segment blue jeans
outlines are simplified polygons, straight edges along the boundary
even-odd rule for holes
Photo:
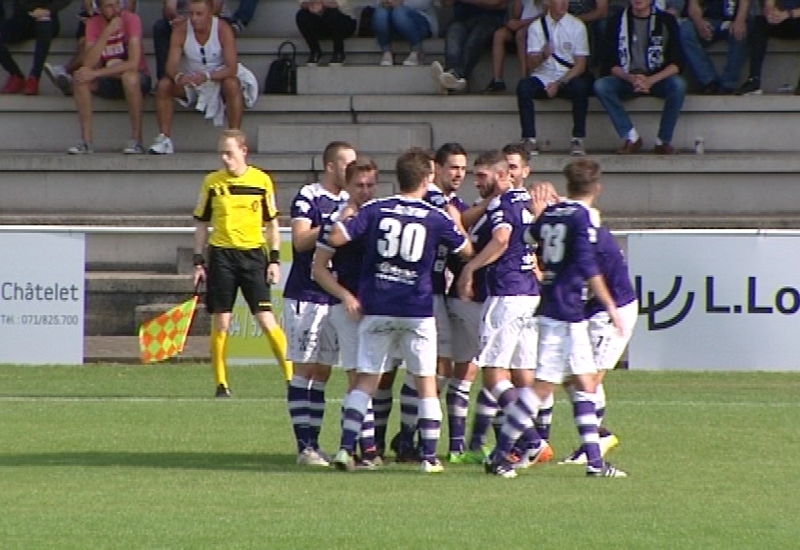
[[[382,6],[376,6],[372,20],[372,27],[381,50],[385,52],[390,51],[392,35],[398,35],[409,42],[412,50],[419,50],[422,40],[431,36],[431,32],[428,21],[417,11],[406,6],[403,5],[391,8],[386,8]]]
[[[647,94],[636,93],[630,83],[612,75],[597,80],[594,85],[595,94],[609,115],[617,133],[622,139],[626,139],[633,125],[622,104],[624,100]],[[673,75],[657,83],[652,87],[649,95],[665,99],[658,132],[658,138],[663,142],[667,143],[671,142],[676,124],[685,98],[687,87],[686,81],[680,75]]]
[[[522,138],[536,138],[534,99],[548,99],[543,82],[538,77],[531,77],[520,80],[517,89],[518,105],[522,130]],[[582,76],[571,79],[567,85],[558,92],[557,97],[565,98],[572,100],[572,111],[573,121],[572,138],[584,138],[586,134],[586,120],[588,108],[588,97],[589,91],[586,79]]]
[[[259,0],[240,0],[238,7],[232,17],[233,21],[239,21],[245,26],[247,26],[254,16],[258,1]]]
[[[445,39],[445,69],[454,71],[460,77],[468,78],[492,40],[495,30],[501,26],[502,21],[494,16],[483,15],[469,19],[453,21],[447,28]]]
[[[700,38],[693,22],[688,18],[680,23],[680,32],[685,58],[699,84],[705,87],[713,82],[718,81],[721,88],[726,91],[733,91],[738,86],[741,71],[748,52],[747,39],[738,42],[728,29],[722,29],[723,20],[707,20],[713,27],[713,35],[711,40],[707,42]],[[713,63],[705,51],[705,47],[723,39],[727,40],[728,46],[728,55],[722,75],[718,77]],[[753,29],[753,17],[747,17],[747,29],[749,35]]]

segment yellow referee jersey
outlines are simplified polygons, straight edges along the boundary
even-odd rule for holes
[[[254,167],[249,166],[242,176],[233,176],[224,169],[208,174],[205,179],[193,214],[195,219],[199,221],[211,222],[213,229],[209,242],[211,246],[246,250],[258,248],[265,244],[262,224],[278,216],[275,199],[274,185],[269,175]]]

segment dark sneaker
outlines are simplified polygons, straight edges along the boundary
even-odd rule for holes
[[[719,85],[716,80],[712,80],[711,82],[701,87],[701,93],[704,95],[715,95],[719,94]]]
[[[309,53],[309,55],[305,65],[310,66],[317,66],[322,58],[322,51],[313,51]]]
[[[506,91],[506,86],[503,80],[492,79],[484,91],[486,93],[497,93]]]
[[[334,52],[329,63],[330,66],[342,66],[346,58],[344,52]]]
[[[760,78],[751,77],[746,80],[744,84],[736,91],[736,95],[761,95],[763,92],[761,88]]]
[[[506,458],[496,458],[494,459],[487,459],[484,465],[485,473],[508,479],[512,479],[518,476],[513,463]]]
[[[220,398],[230,398],[232,394],[229,388],[222,384],[219,384],[216,389],[215,397]]]

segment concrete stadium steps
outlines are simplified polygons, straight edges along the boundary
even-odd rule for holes
[[[218,165],[212,154],[178,154],[166,157],[109,155],[74,157],[66,155],[33,154],[21,155],[0,155],[0,169],[4,174],[0,192],[0,214],[38,217],[41,213],[78,215],[133,216],[138,215],[183,216],[188,222],[203,175]],[[671,157],[643,154],[631,156],[605,155],[594,156],[602,163],[607,189],[603,199],[604,208],[616,216],[670,216],[756,214],[795,214],[799,212],[796,175],[800,170],[800,160],[795,153],[734,154],[680,155]],[[314,178],[313,169],[321,167],[321,155],[298,154],[294,155],[253,155],[251,161],[274,173],[279,192],[279,206],[285,213],[298,187]],[[562,181],[561,169],[570,158],[564,154],[543,154],[533,160],[533,174],[529,181],[550,180],[557,184]],[[378,195],[390,194],[394,188],[394,154],[376,154],[375,159],[381,171]],[[469,177],[461,193],[467,201],[477,196]]]
[[[795,134],[798,121],[798,99],[794,96],[688,96],[674,133],[673,146],[686,151],[693,150],[696,136],[704,137],[706,151],[725,151],[744,152],[756,150],[766,152],[795,151],[797,145],[787,137]],[[458,140],[470,151],[499,147],[506,143],[519,140],[520,130],[516,98],[508,96],[420,96],[410,100],[404,96],[379,96],[360,95],[352,97],[352,108],[358,123],[386,123],[425,120],[433,127],[435,145],[452,140]],[[537,133],[544,151],[567,151],[571,132],[571,104],[563,99],[536,102]],[[586,146],[588,153],[615,151],[621,144],[607,114],[597,100],[592,97],[589,104]],[[647,148],[652,150],[664,102],[655,98],[638,98],[625,104]]]
[[[327,144],[336,140],[343,140],[354,146],[358,151],[370,154],[381,153],[397,153],[413,147],[433,148],[431,125],[418,124],[279,124],[259,128],[258,137],[258,152],[263,153],[271,153],[308,152],[316,154],[324,150]]]
[[[191,277],[186,275],[174,275],[145,272],[90,272],[86,274],[85,336],[108,335],[136,335],[138,327],[136,313],[136,307],[153,304],[176,304],[187,300],[193,294],[193,285]]]
[[[3,130],[0,134],[0,151],[40,152],[47,151],[65,152],[68,147],[75,144],[80,136],[76,110],[73,99],[54,95],[34,97],[0,95],[0,114]],[[353,119],[350,96],[309,96],[302,98],[295,96],[262,96],[253,108],[245,112],[243,128],[247,133],[252,147],[255,148],[259,127],[283,123],[351,123]],[[130,122],[125,102],[95,99],[93,122],[95,151],[121,151],[130,135]],[[215,151],[220,128],[205,120],[201,114],[191,109],[185,109],[176,104],[173,126],[173,140],[177,152]],[[143,123],[144,146],[148,148],[158,131],[153,97],[145,99]]]
[[[459,141],[470,151],[494,148],[519,139],[520,132],[516,98],[511,96],[397,96],[380,95],[316,96],[262,96],[254,107],[245,113],[243,127],[253,144],[279,124],[425,124],[431,126],[433,146],[452,140]],[[693,150],[696,136],[704,137],[706,151],[733,151],[791,152],[797,149],[795,142],[787,137],[795,135],[800,116],[797,97],[790,95],[763,96],[688,96],[676,128],[673,145],[684,151]],[[71,98],[51,97],[0,96],[0,112],[4,130],[0,135],[0,151],[64,151],[78,139],[79,131]],[[544,151],[560,152],[568,149],[571,130],[570,102],[559,99],[537,102],[537,132]],[[96,151],[120,151],[129,135],[128,115],[123,101],[97,100],[95,104],[94,137]],[[211,151],[215,149],[219,130],[194,111],[176,107],[173,138],[177,152]],[[585,144],[589,153],[614,151],[621,144],[606,113],[596,99],[591,99],[587,124],[588,135]],[[638,98],[626,104],[634,123],[645,141],[645,147],[652,150],[663,102],[654,98]],[[146,147],[157,132],[153,100],[147,97],[145,104],[144,133]],[[170,170],[170,162],[149,158],[142,163],[153,163],[153,170]],[[213,155],[209,154],[207,162],[213,164]],[[378,67],[363,70],[386,70]]]
[[[391,67],[378,67],[381,51],[374,38],[353,38],[346,41],[347,65],[343,68],[303,67],[308,51],[304,41],[288,33],[295,27],[292,18],[291,28],[287,27],[274,34],[254,34],[249,31],[237,41],[240,60],[255,73],[262,84],[281,41],[291,39],[298,48],[298,89],[301,94],[362,94],[369,93],[412,94],[432,94],[439,93],[429,73],[417,68],[398,65]],[[762,75],[763,90],[767,93],[775,93],[779,87],[787,86],[794,87],[800,73],[800,41],[771,40]],[[482,56],[468,83],[470,93],[481,93],[492,76],[490,56],[488,51]],[[54,40],[48,60],[53,63],[65,63],[74,52],[75,42],[69,37]],[[434,60],[444,61],[444,39],[428,39],[423,43],[425,68]],[[518,61],[515,54],[505,56],[504,72],[509,94],[513,94],[520,75]],[[10,47],[23,70],[30,66],[33,48],[31,42]],[[725,44],[719,43],[711,47],[712,58],[720,72],[725,62]],[[401,63],[408,50],[408,43],[398,42],[393,45],[396,63]],[[155,63],[152,40],[145,39],[145,51],[151,71],[155,75]],[[44,78],[42,92],[48,94],[61,94]],[[379,71],[364,73],[345,69],[369,67]],[[330,44],[323,41],[323,48],[330,54]],[[688,68],[684,75],[689,79]],[[742,79],[747,75],[744,69]]]

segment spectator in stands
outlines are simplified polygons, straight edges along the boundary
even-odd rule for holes
[[[747,36],[753,25],[753,19],[749,14],[750,0],[706,0],[701,4],[699,0],[688,0],[688,17],[680,25],[683,49],[687,65],[691,68],[704,94],[732,94],[737,89],[741,71],[747,52]],[[704,48],[723,39],[727,41],[728,53],[726,62],[722,75],[718,76],[713,63]]]
[[[409,42],[411,51],[409,55],[402,63],[406,66],[418,66],[421,61],[423,39],[438,36],[438,21],[432,5],[433,0],[377,0],[372,18],[372,28],[382,52],[380,66],[392,66],[394,62],[391,50],[391,40],[393,35],[398,35]]]
[[[782,0],[779,6],[776,0],[766,0],[764,5],[763,14],[755,17],[752,32],[749,38],[749,50],[750,56],[749,77],[736,93],[740,95],[761,94],[761,73],[764,59],[766,55],[769,37],[794,40],[800,39],[800,0]],[[795,95],[800,95],[800,79],[795,89]]]
[[[206,119],[213,119],[215,125],[222,125],[227,117],[228,128],[241,129],[244,106],[254,103],[258,95],[258,85],[253,74],[238,62],[234,32],[226,21],[212,14],[214,9],[212,0],[191,0],[188,23],[174,28],[172,33],[169,53],[165,69],[165,77],[159,80],[156,95],[156,109],[159,132],[148,152],[155,154],[170,154],[175,151],[171,137],[174,108],[173,102],[176,98],[185,106],[192,106],[204,112]]]
[[[344,41],[355,33],[357,25],[357,21],[352,15],[348,0],[300,0],[301,7],[296,14],[296,24],[307,44],[310,52],[306,65],[311,66],[318,65],[323,55],[319,40],[330,39],[333,43],[333,53],[329,62],[330,66],[342,66],[345,60]]]
[[[120,0],[98,0],[100,11],[86,22],[86,52],[83,66],[74,73],[74,95],[79,117],[82,141],[67,151],[71,154],[84,154],[93,152],[92,139],[92,94],[109,99],[126,99],[131,123],[131,139],[123,152],[127,154],[139,154],[144,152],[142,145],[142,110],[143,96],[151,89],[151,81],[142,49],[142,34],[141,21],[138,15],[122,10]]]
[[[70,0],[14,0],[12,16],[0,22],[0,65],[9,73],[9,77],[0,93],[9,94],[23,93],[27,95],[39,95],[39,82],[52,40],[59,32],[58,12],[68,4]],[[14,61],[7,45],[21,43],[35,38],[35,46],[33,60],[29,75],[26,79],[18,64]]]
[[[621,101],[638,96],[656,96],[665,100],[655,146],[655,154],[674,154],[675,150],[671,143],[674,131],[684,100],[687,86],[680,74],[682,66],[682,56],[679,27],[674,16],[653,6],[652,0],[630,0],[630,6],[622,12],[610,23],[606,39],[607,50],[604,54],[607,76],[596,81],[594,85],[595,94],[608,113],[618,134],[624,141],[618,154],[634,154],[642,148],[642,141],[623,106]]]
[[[520,65],[520,77],[524,79],[529,73],[526,62],[527,54],[527,38],[529,25],[543,14],[542,0],[512,0],[510,16],[503,26],[496,30],[493,37],[492,54],[492,79],[485,91],[490,93],[506,91],[506,87],[503,76],[507,43],[515,43]]]
[[[72,57],[66,64],[58,65],[44,64],[44,73],[65,96],[71,96],[73,92],[73,73],[83,66],[83,62],[86,50],[85,45],[85,24],[88,19],[99,12],[97,7],[96,0],[84,0],[82,8],[78,15],[79,21],[76,33],[76,49]],[[135,13],[137,7],[136,0],[121,0],[122,9]]]
[[[162,11],[164,17],[156,21],[153,27],[153,40],[156,65],[156,76],[159,81],[164,78],[165,72],[165,67],[170,47],[170,41],[173,27],[180,27],[185,24],[188,18],[189,8],[189,0],[164,0]],[[213,15],[220,16],[223,6],[224,0],[214,0],[213,5]]]
[[[442,6],[454,5],[454,17],[447,29],[445,39],[445,64],[444,68],[438,61],[432,64],[433,77],[440,87],[449,91],[464,90],[467,85],[467,81],[497,29],[501,27],[506,17],[506,0],[442,0]]]
[[[569,5],[568,12],[572,15],[578,18],[585,24],[591,51],[598,53],[590,59],[592,67],[596,67],[599,60],[600,54],[605,48],[604,41],[609,13],[609,0],[569,0]]]
[[[259,0],[240,0],[236,11],[230,16],[223,16],[229,23],[236,37],[240,36],[248,25],[254,16],[258,1]]]
[[[539,151],[536,135],[534,99],[566,98],[572,101],[573,123],[571,145],[571,155],[585,155],[583,140],[586,134],[585,126],[588,107],[589,85],[584,75],[586,70],[589,51],[587,32],[584,23],[567,12],[568,0],[549,0],[549,12],[536,23],[530,25],[528,31],[528,56],[527,65],[532,71],[530,77],[520,80],[517,90],[517,95],[523,142],[529,155],[537,155]]]

